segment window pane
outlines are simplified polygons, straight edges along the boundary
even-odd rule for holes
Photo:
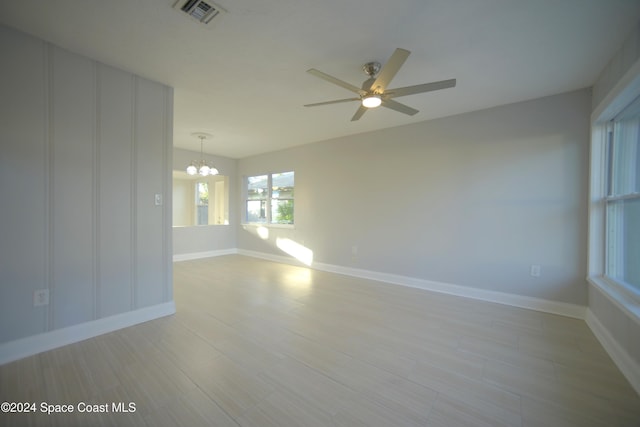
[[[259,176],[247,177],[247,192],[249,200],[256,200],[267,199],[268,195],[268,175],[263,175]]]
[[[609,201],[607,207],[607,276],[640,290],[640,198],[634,198],[625,200]]]
[[[208,225],[208,206],[204,205],[200,205],[196,207],[197,211],[196,225]]]
[[[293,224],[293,220],[294,206],[293,200],[289,199],[284,200],[280,199],[272,199],[271,208],[271,223],[278,224]]]
[[[196,182],[196,225],[208,225],[208,207],[209,201],[208,182]]]
[[[247,200],[247,210],[246,208],[248,222],[257,222],[262,223],[266,222],[266,200]]]
[[[205,182],[198,182],[197,185],[197,200],[196,202],[198,206],[207,206],[208,204],[209,199],[208,184]]]
[[[640,164],[640,98],[639,98],[622,111],[614,120],[614,134],[613,147],[610,148],[610,163],[611,171],[610,177],[611,181],[610,186],[610,195],[622,195],[640,192],[640,173],[638,167]]]
[[[277,173],[272,175],[271,223],[278,224],[293,224],[294,222],[293,202],[294,190],[294,171],[289,172]]]
[[[272,174],[272,197],[277,198],[293,198],[294,178],[294,172],[285,172],[283,173]]]

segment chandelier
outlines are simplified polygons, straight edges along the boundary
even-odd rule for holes
[[[203,145],[204,141],[207,137],[207,134],[201,133],[197,133],[193,135],[196,136],[200,139],[201,145],[201,153],[199,161],[192,161],[190,165],[186,169],[187,174],[192,175],[192,176],[198,174],[202,176],[216,175],[220,172],[214,167],[209,165],[203,158]]]

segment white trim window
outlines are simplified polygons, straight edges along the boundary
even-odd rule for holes
[[[247,177],[245,181],[245,192],[246,196],[245,205],[245,221],[248,223],[288,225],[294,225],[294,171],[274,173]]]
[[[605,208],[605,276],[635,294],[640,295],[640,131],[640,98],[637,98],[613,118],[608,124],[605,151],[605,176],[606,194],[604,198]]]
[[[195,198],[196,212],[195,225],[209,225],[209,186],[208,182],[204,181],[195,181]]]

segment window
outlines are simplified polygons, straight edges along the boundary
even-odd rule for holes
[[[618,114],[609,124],[606,145],[606,195],[605,199],[606,211],[605,276],[640,293],[640,130],[640,99],[639,97]]]
[[[261,223],[266,223],[267,219],[266,217],[267,207],[266,207],[268,196],[268,185],[269,175],[261,175],[259,176],[248,177],[247,182],[246,222]]]
[[[277,173],[247,177],[246,182],[246,221],[250,223],[279,224],[294,224],[294,171],[289,172]]]
[[[271,223],[284,224],[293,224],[293,215],[294,201],[293,197],[294,187],[294,172],[286,172],[271,175]]]
[[[209,197],[208,182],[197,182],[195,194],[196,194],[196,225],[207,225],[208,223],[209,211],[208,213],[209,201]]]

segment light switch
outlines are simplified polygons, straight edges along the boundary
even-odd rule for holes
[[[540,277],[541,275],[541,266],[539,265],[531,265],[530,270],[530,275],[533,277]]]

